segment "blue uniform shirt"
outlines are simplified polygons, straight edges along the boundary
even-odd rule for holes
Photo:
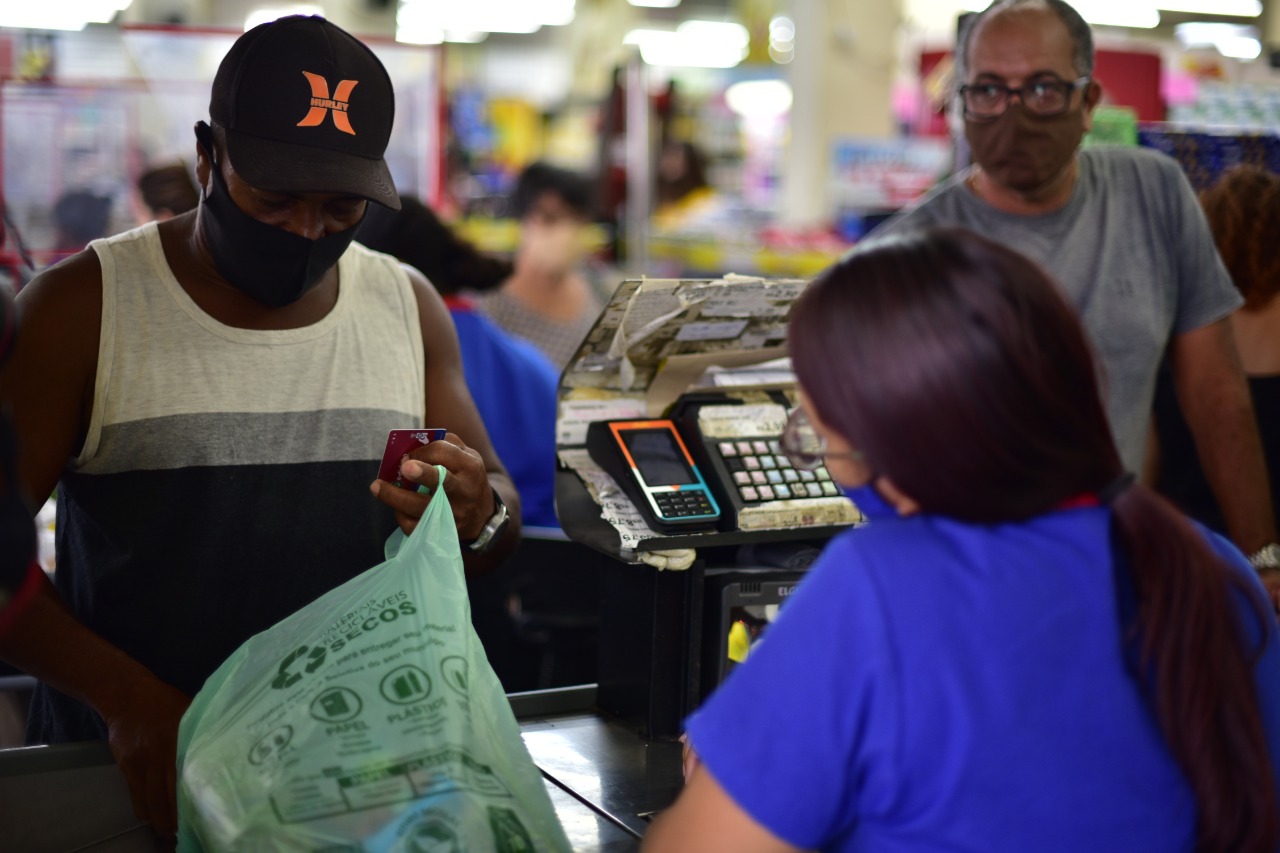
[[[493,322],[453,299],[448,304],[458,335],[466,383],[494,447],[520,493],[523,525],[558,527],[554,504],[556,396],[559,376],[549,359],[536,347],[501,330]]]
[[[1021,524],[982,526],[935,516],[881,519],[835,538],[748,658],[688,722],[689,736],[703,763],[737,804],[774,834],[799,848],[847,851],[1077,851],[1192,850],[1196,808],[1190,787],[1167,747],[1151,710],[1124,664],[1109,539],[1109,509],[1094,507],[1057,511]],[[1280,657],[1274,618],[1265,619],[1265,650],[1256,667],[1263,717],[1275,765],[1280,741]],[[1261,586],[1237,550],[1216,535],[1206,534],[1253,585]],[[1260,626],[1241,595],[1241,609],[1256,645]]]

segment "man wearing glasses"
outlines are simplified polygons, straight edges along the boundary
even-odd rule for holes
[[[963,225],[1020,251],[1041,263],[1061,283],[1080,312],[1100,358],[1110,425],[1127,468],[1141,473],[1158,366],[1168,347],[1179,398],[1232,538],[1259,571],[1275,597],[1280,590],[1280,549],[1272,520],[1270,492],[1251,403],[1226,318],[1241,302],[1219,257],[1193,191],[1177,163],[1154,151],[1136,148],[1079,148],[1103,91],[1093,78],[1094,54],[1091,29],[1071,6],[1061,0],[998,0],[963,28],[956,53],[957,100],[974,163],[877,231],[877,235],[938,225]]]

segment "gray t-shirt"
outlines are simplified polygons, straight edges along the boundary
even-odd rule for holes
[[[1242,301],[1222,263],[1193,190],[1175,161],[1151,149],[1098,147],[1080,150],[1078,179],[1069,203],[1059,211],[1031,216],[1005,213],[987,204],[964,185],[967,173],[960,173],[925,197],[919,204],[876,229],[875,236],[938,225],[963,226],[1039,261],[1061,284],[1079,311],[1098,352],[1111,429],[1127,469],[1141,471],[1159,361],[1171,337],[1209,324],[1231,313]]]

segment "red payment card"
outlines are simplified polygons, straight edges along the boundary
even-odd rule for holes
[[[389,482],[398,487],[409,488],[416,488],[415,484],[405,482],[401,475],[401,464],[404,456],[419,447],[445,437],[447,430],[442,428],[425,428],[421,429],[394,429],[390,431],[378,474],[378,479]]]

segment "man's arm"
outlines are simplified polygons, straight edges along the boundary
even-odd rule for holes
[[[154,677],[148,670],[84,626],[67,609],[51,584],[43,580],[33,601],[0,639],[0,657],[49,685],[91,707],[108,723],[112,752],[126,776],[137,817],[152,822],[160,832],[171,834],[176,827],[173,776],[177,726],[188,698]],[[96,256],[90,251],[76,256],[35,278],[17,299],[22,326],[13,355],[0,378],[0,400],[10,407],[19,447],[18,477],[30,504],[38,507],[52,492],[66,464],[84,443],[93,402],[102,307],[101,273]]]
[[[436,441],[414,451],[412,457],[430,466],[441,464],[450,472],[444,483],[456,521],[459,539],[464,543],[477,537],[497,509],[492,495],[496,490],[508,510],[510,520],[501,538],[481,554],[462,548],[467,574],[482,574],[498,566],[518,543],[520,526],[520,497],[495,451],[466,384],[456,332],[447,308],[433,286],[416,270],[406,265],[417,298],[425,355],[426,426],[447,428],[450,434],[445,441]],[[397,519],[406,533],[412,530],[429,500],[425,495],[375,482],[375,495],[397,511]],[[436,487],[436,471],[428,467],[418,481],[433,491]],[[404,472],[412,478],[412,467]]]
[[[1170,351],[1179,404],[1193,435],[1206,477],[1221,509],[1232,541],[1247,555],[1276,540],[1271,492],[1250,394],[1240,364],[1229,321],[1224,319],[1178,335],[1171,340]]]

